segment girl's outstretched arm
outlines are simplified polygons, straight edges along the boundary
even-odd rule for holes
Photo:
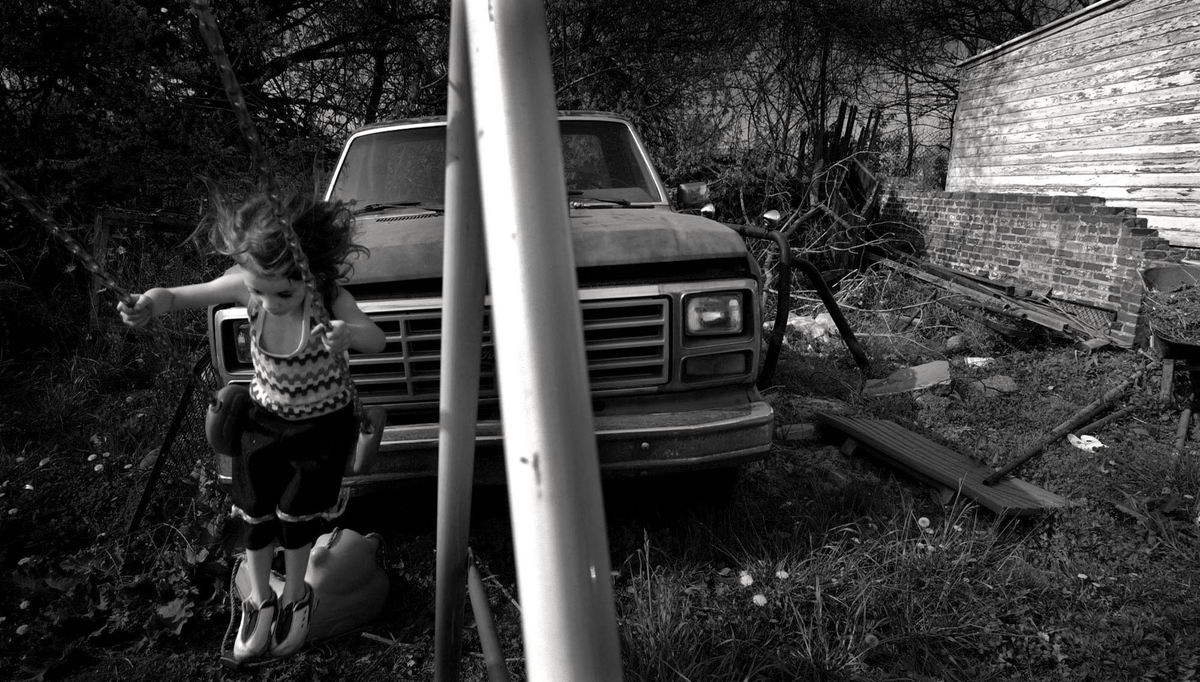
[[[215,304],[234,302],[245,304],[247,299],[247,290],[242,276],[238,268],[233,268],[224,275],[208,282],[168,288],[153,288],[138,296],[133,306],[128,306],[124,302],[118,303],[117,308],[123,322],[129,326],[140,327],[148,323],[153,317],[174,311],[202,307]]]

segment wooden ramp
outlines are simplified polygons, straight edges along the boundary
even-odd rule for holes
[[[987,466],[887,420],[851,417],[816,411],[813,416],[826,428],[844,435],[843,451],[849,454],[861,447],[892,465],[920,479],[960,493],[1000,516],[1024,516],[1041,514],[1067,505],[1066,499],[1020,479],[1006,478],[989,487],[982,481],[994,472]]]

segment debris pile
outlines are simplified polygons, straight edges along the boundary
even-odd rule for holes
[[[989,328],[1008,337],[1029,336],[1028,328],[996,319],[996,314],[1016,321],[1033,323],[1054,333],[1080,342],[1094,349],[1109,344],[1107,324],[1068,310],[1068,305],[1025,287],[957,271],[951,268],[922,261],[887,247],[876,246],[867,250],[867,258],[875,263],[936,287],[950,295],[939,299],[938,303],[975,319]]]
[[[1200,344],[1200,286],[1189,285],[1173,291],[1163,292],[1152,290],[1147,292],[1143,305],[1143,314],[1155,336],[1174,341],[1192,344]]]

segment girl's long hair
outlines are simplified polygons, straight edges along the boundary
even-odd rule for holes
[[[211,196],[211,208],[208,216],[193,234],[194,239],[205,239],[214,251],[232,258],[264,275],[301,279],[302,275],[293,257],[265,193],[260,193],[240,202],[229,201],[211,182],[206,181]],[[338,282],[347,278],[353,268],[348,258],[355,253],[367,254],[367,249],[354,242],[354,222],[352,213],[343,202],[318,200],[308,195],[290,194],[280,198],[281,211],[295,232],[320,292],[329,304]]]

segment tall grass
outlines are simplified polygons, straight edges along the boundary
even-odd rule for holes
[[[715,532],[716,550],[730,557],[729,565],[675,560],[671,553],[656,551],[652,537],[622,564],[616,592],[627,680],[706,680],[887,679],[883,671],[911,670],[935,675],[940,671],[973,672],[986,678],[1004,670],[1004,663],[990,655],[1002,640],[1025,636],[1009,616],[1029,609],[1048,589],[1000,524],[979,520],[971,506],[959,504],[939,521],[917,516],[913,505],[896,509],[891,517],[826,527],[804,524],[816,541],[811,549],[785,539],[747,551],[736,520]],[[812,498],[805,506],[839,505],[816,518],[834,517],[844,513],[839,495]],[[800,509],[780,522],[804,518]]]

